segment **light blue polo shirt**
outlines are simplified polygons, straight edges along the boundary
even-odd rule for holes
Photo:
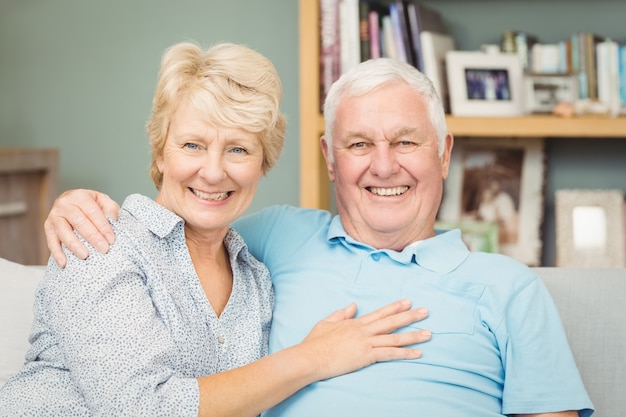
[[[581,416],[590,416],[593,406],[587,395],[571,353],[554,303],[539,278],[525,265],[502,255],[469,252],[461,239],[459,231],[438,232],[436,236],[406,248],[402,252],[379,250],[358,242],[347,235],[338,216],[332,217],[328,212],[277,205],[240,220],[234,226],[247,242],[250,252],[268,266],[277,293],[270,339],[270,351],[276,351],[300,342],[318,321],[353,301],[357,303],[359,314],[365,314],[401,298],[410,298],[414,307],[428,307],[429,318],[399,331],[423,328],[432,330],[432,340],[418,346],[424,351],[421,359],[378,363],[353,373],[312,384],[267,412],[267,417],[340,416],[499,416],[508,414],[579,410]]]

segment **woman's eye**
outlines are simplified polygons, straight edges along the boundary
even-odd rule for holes
[[[197,144],[191,143],[186,143],[182,146],[185,148],[191,150],[197,150],[199,148]]]
[[[234,147],[236,148],[232,148],[231,152],[238,154],[242,154],[247,152],[246,151],[245,148],[241,147]]]

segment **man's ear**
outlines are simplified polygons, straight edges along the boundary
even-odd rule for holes
[[[330,158],[332,150],[328,150],[328,145],[325,139],[325,135],[320,138],[320,144],[323,155],[325,159],[329,181],[334,182],[335,175],[334,174],[334,166]]]
[[[445,139],[444,144],[444,151],[440,159],[441,165],[442,179],[444,180],[448,177],[452,150],[454,142],[453,134],[448,133]]]

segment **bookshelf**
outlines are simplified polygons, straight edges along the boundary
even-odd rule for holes
[[[319,147],[319,139],[324,129],[324,120],[320,113],[319,86],[319,0],[299,0],[299,21],[300,129],[300,206],[327,209],[331,208],[330,188],[324,160]],[[626,138],[626,118],[584,117],[567,119],[549,116],[538,116],[513,117],[475,118],[447,116],[448,129],[457,137],[530,137],[561,138],[565,140],[569,138],[583,138],[591,140],[595,138]]]
[[[58,194],[59,160],[58,149],[0,148],[0,257],[8,259],[12,261],[29,265],[45,265],[49,257],[49,253],[46,243],[43,226],[45,220],[54,200]]]

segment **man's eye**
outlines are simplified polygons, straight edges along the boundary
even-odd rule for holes
[[[364,148],[366,147],[366,143],[364,142],[356,142],[351,145],[352,148]]]

